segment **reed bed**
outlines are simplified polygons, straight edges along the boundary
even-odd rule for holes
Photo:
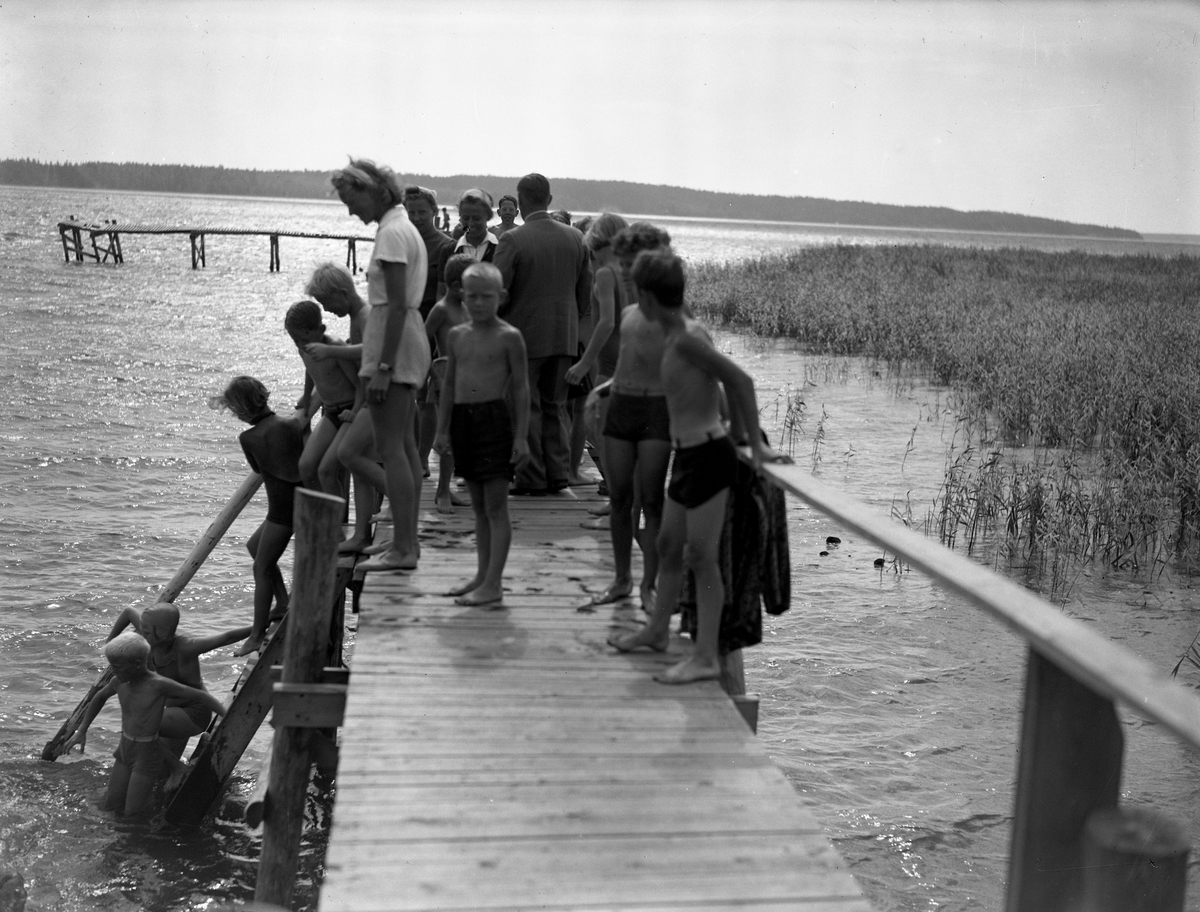
[[[1153,568],[1182,555],[1196,556],[1200,515],[1200,258],[923,246],[836,246],[816,247],[742,263],[695,265],[689,299],[702,318],[764,335],[795,338],[819,353],[867,356],[896,369],[911,364],[958,391],[964,424],[951,453],[945,483],[928,521],[946,542],[975,549],[988,540],[1008,559],[1048,573],[1052,589],[1062,590],[1079,561],[1099,561],[1131,569]]]

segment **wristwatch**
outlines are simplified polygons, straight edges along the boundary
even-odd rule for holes
[[[390,373],[392,369],[390,365],[382,361],[377,363],[377,370],[380,372]]]

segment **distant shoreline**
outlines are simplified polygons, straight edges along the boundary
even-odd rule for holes
[[[626,213],[651,210],[661,217],[853,228],[899,229],[1137,240],[1145,239],[1137,231],[1000,212],[965,212],[944,207],[894,205],[813,198],[721,193],[669,186],[551,177],[555,207],[574,212],[593,212],[605,209]],[[212,167],[126,163],[45,163],[27,159],[1,159],[0,185],[120,192],[138,192],[279,199],[329,200],[329,171],[258,171]],[[448,207],[466,187],[481,187],[495,195],[514,192],[518,178],[489,175],[436,176],[412,174],[403,179],[433,189]]]

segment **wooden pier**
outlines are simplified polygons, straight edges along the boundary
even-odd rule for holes
[[[113,220],[100,223],[79,221],[73,218],[57,223],[66,263],[90,260],[100,263],[110,262],[119,265],[125,261],[120,236],[129,234],[152,235],[188,235],[190,242],[192,269],[206,267],[205,236],[261,236],[269,238],[269,271],[276,272],[280,270],[279,238],[284,237],[338,240],[347,242],[346,267],[357,273],[357,242],[373,243],[374,237],[353,235],[268,229],[251,229],[209,226],[183,226],[152,223],[124,223]]]
[[[509,499],[515,534],[506,573],[505,610],[458,607],[445,592],[474,573],[471,508],[444,517],[433,510],[427,483],[420,570],[414,574],[369,574],[364,588],[342,733],[335,808],[319,908],[325,912],[354,910],[681,909],[761,908],[867,912],[867,903],[813,816],[768,756],[734,703],[715,681],[675,688],[655,683],[650,674],[679,656],[617,653],[604,642],[613,628],[638,623],[635,603],[591,607],[589,599],[612,579],[608,531],[582,528],[596,499],[594,485],[569,496]]]

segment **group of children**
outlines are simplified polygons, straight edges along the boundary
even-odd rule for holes
[[[752,380],[732,360],[720,353],[685,304],[686,270],[664,231],[646,223],[627,225],[621,217],[605,213],[591,223],[584,238],[593,258],[596,328],[569,380],[599,372],[586,408],[600,466],[610,493],[616,579],[594,600],[600,605],[631,595],[631,549],[641,519],[645,574],[639,590],[650,621],[635,632],[614,634],[608,642],[620,651],[667,649],[670,623],[686,567],[695,574],[699,617],[693,652],[655,677],[666,684],[683,684],[719,676],[718,629],[725,594],[716,556],[737,457],[732,439],[748,443],[755,466],[775,456],[762,441]],[[279,416],[268,405],[268,390],[255,377],[237,376],[211,401],[251,426],[238,437],[247,461],[262,476],[268,499],[268,515],[246,544],[254,560],[254,615],[252,625],[201,638],[178,634],[178,610],[165,602],[141,613],[129,608],[116,621],[104,651],[116,678],[94,697],[67,748],[85,745],[87,728],[108,698],[117,694],[122,709],[122,732],[104,806],[137,814],[148,808],[154,783],[167,770],[180,774],[182,748],[225,708],[202,685],[198,655],[243,640],[238,656],[260,649],[271,621],[287,611],[288,595],[278,564],[291,536],[294,492],[299,485],[340,495],[347,471],[355,480],[355,530],[338,550],[369,551],[372,523],[385,488],[359,373],[365,305],[347,271],[330,263],[316,269],[306,289],[311,298],[290,306],[283,322],[305,366],[304,392],[291,415]],[[475,575],[449,592],[461,606],[503,608],[502,576],[512,537],[507,501],[513,471],[528,459],[529,390],[526,351],[521,332],[497,316],[506,294],[498,268],[467,253],[448,257],[440,279],[445,290],[424,321],[436,357],[429,373],[428,400],[437,410],[433,449],[440,457],[436,506],[451,511],[450,474],[463,478],[474,513],[477,561]],[[320,309],[350,319],[349,340],[341,343],[327,336]],[[309,421],[319,406],[325,418],[308,434]]]

